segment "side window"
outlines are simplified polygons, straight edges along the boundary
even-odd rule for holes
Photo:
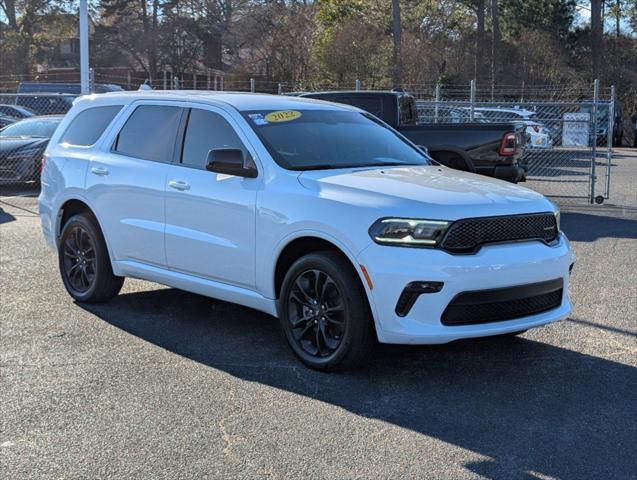
[[[117,137],[113,150],[118,153],[142,159],[164,162],[168,162],[172,160],[175,141],[183,109],[175,106],[143,105],[136,108],[124,125]]]
[[[121,109],[122,105],[109,106],[90,108],[79,113],[72,121],[60,139],[59,143],[80,146],[91,146],[96,142],[113,119]]]
[[[208,152],[213,149],[224,148],[230,148],[242,150],[245,156],[247,152],[245,147],[231,125],[220,115],[210,111],[198,109],[192,109],[189,116],[184,141],[182,155],[182,164],[200,168],[205,168]]]

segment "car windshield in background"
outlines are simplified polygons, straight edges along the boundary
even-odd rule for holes
[[[368,114],[351,111],[323,110],[286,110],[278,111],[264,110],[243,112],[244,116],[260,137],[277,163],[285,168],[293,170],[305,170],[376,166],[407,165],[426,165],[430,163],[429,157],[412,145],[401,136]]]
[[[48,119],[40,118],[22,120],[8,126],[1,131],[0,132],[0,137],[22,137],[20,136],[50,138],[61,121],[61,117],[57,118],[52,118]]]

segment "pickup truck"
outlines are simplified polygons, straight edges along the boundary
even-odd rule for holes
[[[368,111],[388,124],[416,144],[426,147],[432,157],[445,166],[489,176],[515,183],[526,180],[525,171],[518,163],[522,152],[525,125],[519,122],[489,123],[419,123],[417,106],[414,97],[402,91],[341,91],[300,93],[295,96],[317,99],[350,105]]]

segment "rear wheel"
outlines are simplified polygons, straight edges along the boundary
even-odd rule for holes
[[[312,368],[320,370],[344,369],[360,364],[373,346],[374,331],[365,292],[355,272],[349,263],[335,252],[326,251],[309,254],[296,261],[289,270],[283,282],[280,299],[280,322],[289,345],[302,362]]]
[[[59,263],[60,272],[65,286],[70,295],[79,302],[96,303],[108,301],[118,293],[123,284],[124,278],[116,276],[113,273],[107,248],[100,229],[94,217],[86,213],[80,213],[70,218],[63,227],[58,247]]]

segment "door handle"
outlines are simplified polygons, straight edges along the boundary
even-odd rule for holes
[[[189,190],[191,186],[187,183],[183,181],[178,181],[172,180],[168,182],[169,187],[170,187],[177,190],[184,191]]]
[[[102,167],[92,167],[91,170],[92,173],[99,176],[104,176],[109,174],[109,172],[106,168]]]

